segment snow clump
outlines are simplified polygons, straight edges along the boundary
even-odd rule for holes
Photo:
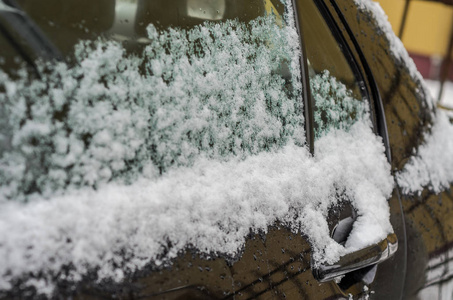
[[[79,280],[89,269],[99,266],[98,278],[123,279],[122,274],[140,269],[152,260],[158,264],[174,257],[189,244],[206,253],[223,253],[233,256],[237,255],[249,232],[267,232],[268,226],[277,220],[298,232],[304,232],[312,245],[314,258],[318,262],[333,263],[343,254],[374,243],[386,237],[392,231],[387,200],[394,187],[381,139],[372,132],[369,122],[357,121],[348,131],[333,129],[316,141],[316,157],[311,156],[307,149],[290,143],[276,152],[262,152],[242,160],[233,159],[228,162],[200,157],[190,167],[175,168],[155,179],[142,178],[129,185],[114,183],[107,184],[96,190],[85,188],[46,200],[40,199],[26,204],[12,201],[3,203],[0,212],[0,289],[9,289],[11,280],[24,274],[45,274],[49,285],[63,266],[70,265],[74,267],[68,274],[62,274],[60,279]],[[343,193],[358,211],[358,218],[345,248],[331,239],[326,219],[330,207],[338,202],[337,193]],[[167,249],[167,241],[171,241],[172,247]],[[160,258],[165,249],[167,255]]]

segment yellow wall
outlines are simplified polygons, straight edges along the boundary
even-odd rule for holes
[[[441,3],[435,3],[426,1],[412,0],[409,9],[405,30],[403,36],[403,42],[408,51],[423,55],[437,55],[444,56],[447,49],[453,23],[453,7],[445,5]],[[391,23],[395,33],[398,34],[401,23],[402,16],[404,8],[405,0],[375,0],[379,3],[387,14]]]

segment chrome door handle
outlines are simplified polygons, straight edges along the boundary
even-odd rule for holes
[[[391,257],[398,250],[398,243],[397,236],[393,233],[388,235],[385,239],[378,243],[357,251],[345,255],[340,258],[338,262],[330,265],[322,264],[312,269],[313,274],[316,279],[321,282],[327,282],[339,276],[344,275],[350,272],[380,263]]]

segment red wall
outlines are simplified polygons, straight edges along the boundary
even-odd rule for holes
[[[440,67],[442,58],[438,58],[420,55],[414,53],[410,53],[410,55],[414,61],[419,71],[424,78],[429,79],[439,80],[440,72]],[[450,63],[448,79],[453,82],[453,61]]]

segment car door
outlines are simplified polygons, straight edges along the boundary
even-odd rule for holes
[[[376,83],[373,71],[363,56],[361,47],[357,44],[354,33],[340,11],[335,9],[338,5],[333,2],[314,1],[304,5],[316,6],[318,12],[314,14],[315,9],[299,8],[306,54],[311,81],[312,91],[316,94],[322,93],[319,87],[312,87],[317,84],[320,76],[326,81],[327,77],[323,73],[325,69],[329,70],[328,76],[334,76],[346,84],[356,94],[355,99],[361,99],[370,105],[371,115],[374,131],[381,136],[386,149],[387,159],[391,162],[392,156],[387,133],[387,123],[381,96]],[[398,250],[395,256],[378,266],[375,281],[368,287],[374,292],[370,297],[397,299],[402,297],[406,265],[405,248],[405,226],[398,191],[394,190],[388,201],[390,208],[390,217],[393,228],[398,238]],[[318,109],[315,99],[314,105],[315,116],[314,121],[315,140],[323,129],[317,122],[323,123],[322,114],[325,106]],[[356,283],[356,290],[360,290],[364,287],[357,284],[362,274],[344,285],[340,284],[344,289],[349,285],[352,289]],[[321,99],[319,106],[324,106]],[[344,58],[339,58],[341,53]],[[355,81],[355,86],[350,84]],[[351,115],[351,109],[347,112]]]
[[[257,298],[332,299],[349,297],[348,295],[359,297],[369,296],[378,298],[387,297],[394,299],[401,297],[404,279],[405,265],[404,243],[395,256],[378,266],[377,271],[370,265],[346,276],[342,281],[321,283],[313,277],[312,270],[311,246],[304,234],[294,233],[286,225],[277,223],[270,227],[268,233],[256,235],[252,234],[248,237],[242,253],[232,261],[228,259],[214,258],[207,259],[196,251],[183,254],[168,267],[158,272],[149,271],[146,275],[140,275],[132,285],[137,297],[174,299],[183,298]],[[305,127],[312,131],[313,140],[310,141],[316,156],[316,140],[332,128],[341,129],[352,125],[360,113],[362,105],[369,105],[371,126],[386,138],[385,121],[382,116],[382,105],[371,73],[366,72],[359,55],[353,44],[339,28],[348,25],[344,23],[336,24],[322,1],[306,1],[296,4],[304,44],[305,54],[302,61],[305,68],[306,97],[312,97],[312,116],[305,110],[306,120],[315,119]],[[404,241],[404,227],[398,195],[396,191],[389,200],[392,224],[400,239]],[[341,220],[346,220],[355,214],[346,198],[344,203],[331,211],[330,224],[332,230]],[[324,83],[340,86],[340,92],[334,95],[334,103],[329,107],[321,103],[331,91],[326,91],[319,88]],[[336,120],[330,119],[327,110],[331,110],[343,116]],[[92,289],[84,289],[85,295],[96,294]],[[359,102],[354,105],[343,101]]]
[[[338,299],[352,297],[400,298],[405,273],[405,234],[398,191],[391,191],[390,172],[386,164],[391,156],[387,140],[385,116],[376,82],[354,34],[360,31],[349,26],[332,4],[322,1],[294,1],[292,10],[276,1],[252,1],[246,5],[239,1],[216,1],[214,7],[206,1],[187,1],[173,3],[160,1],[117,1],[116,6],[106,2],[98,3],[99,9],[91,10],[88,3],[22,2],[22,6],[57,47],[66,55],[80,36],[84,39],[98,38],[100,32],[117,41],[131,53],[149,45],[145,62],[151,62],[145,69],[146,75],[160,79],[142,85],[138,75],[135,82],[116,80],[115,85],[127,83],[128,91],[133,93],[138,87],[152,96],[168,87],[174,88],[155,97],[157,103],[134,111],[133,126],[142,128],[142,111],[149,111],[160,118],[153,123],[148,153],[137,151],[140,155],[122,164],[105,154],[101,161],[111,164],[97,168],[102,176],[88,176],[71,164],[62,169],[73,168],[65,181],[53,175],[50,186],[57,189],[69,182],[77,186],[86,184],[96,190],[113,178],[136,169],[154,179],[176,166],[189,167],[199,151],[211,158],[223,157],[214,167],[221,169],[225,160],[253,161],[263,154],[268,165],[257,164],[248,167],[227,169],[234,177],[221,177],[214,185],[231,184],[219,189],[232,200],[205,215],[196,213],[207,203],[196,197],[193,206],[169,202],[177,214],[168,215],[163,224],[142,216],[160,210],[140,205],[136,217],[144,222],[128,231],[138,246],[134,249],[148,249],[140,243],[151,228],[173,229],[157,243],[160,252],[141,267],[128,269],[127,279],[119,282],[97,278],[96,266],[76,284],[64,282],[56,286],[55,295],[69,295],[81,298],[97,298],[106,297],[179,299],[248,298]],[[359,202],[351,196],[348,177],[341,174],[340,166],[352,176],[367,165],[366,158],[376,159],[379,164],[377,174],[383,174],[386,193],[392,194],[389,200],[380,198],[379,212],[390,210],[390,221],[400,245],[395,255],[397,241],[381,234],[391,234],[387,215],[378,215],[376,226],[385,225],[378,236],[366,235],[362,246],[346,255],[343,251],[350,231],[360,232],[359,224],[367,225],[367,218],[374,214],[366,210],[366,196]],[[84,82],[90,95],[79,106],[96,112],[97,104],[123,94],[107,81],[116,70],[100,66],[95,72],[76,73],[76,81],[87,77],[95,80]],[[80,134],[81,148],[90,150],[90,160],[105,144],[97,128],[89,127],[80,132],[68,130],[68,134]],[[172,186],[176,196],[182,185],[195,194],[207,187],[184,181],[191,176],[218,176],[208,169],[176,176],[179,183]],[[193,231],[185,231],[188,226],[211,216],[218,217],[202,233],[181,243]],[[75,63],[86,67],[97,66],[87,43],[81,46],[82,59]],[[334,269],[325,257],[340,257],[346,260],[352,257],[361,263],[351,268],[350,262]],[[23,177],[31,191],[47,188],[44,179],[37,180],[28,175]],[[121,253],[128,245],[114,252],[121,266],[150,254],[122,257]],[[367,143],[361,144],[362,130],[372,145],[381,145],[375,156],[367,156]],[[319,275],[327,269],[334,270],[340,279],[321,283]],[[268,202],[280,187],[289,187],[281,202]],[[158,165],[148,168],[135,165],[136,160],[151,158]],[[9,297],[37,291],[22,289],[19,280]],[[298,198],[300,190],[309,191],[308,204],[302,207]],[[242,187],[239,193],[245,193],[245,204],[234,201],[236,186]],[[298,25],[300,34],[282,38],[286,25],[296,30]],[[51,117],[58,125],[67,111],[58,109]],[[74,10],[74,22],[51,10],[63,11]],[[294,168],[278,177],[282,161]],[[324,190],[333,190],[328,199],[314,199]],[[357,185],[373,176],[365,173],[353,181]],[[288,161],[285,155],[298,152],[299,160]],[[183,129],[194,116],[198,117],[191,130]],[[93,53],[118,50],[111,44]],[[319,183],[324,176],[326,180],[333,174],[338,178],[326,184]],[[188,66],[185,52],[188,48],[194,54]],[[40,175],[39,160],[29,168]],[[202,60],[212,54],[214,63],[204,65]],[[395,254],[375,267],[375,263],[391,252]],[[90,119],[78,118],[79,125],[92,124]],[[122,110],[122,101],[117,101],[111,111]],[[48,85],[60,88],[58,80],[50,79]],[[322,251],[322,243],[339,252]],[[121,65],[124,74],[136,65]],[[152,19],[154,26],[144,30],[148,18]],[[179,25],[181,19],[185,31],[168,27]],[[215,192],[200,195],[215,200]],[[33,139],[30,144],[35,147],[41,139]],[[325,163],[324,169],[308,168]],[[93,14],[85,21],[85,9]],[[184,67],[193,67],[193,73],[186,73]],[[376,197],[369,193],[371,207]],[[132,11],[133,18],[120,16]],[[101,116],[106,123],[111,122],[108,116]],[[118,130],[114,136],[127,136]],[[361,264],[371,255],[373,261]],[[183,222],[188,214],[192,223]],[[253,219],[255,211],[264,213]],[[235,37],[242,45],[231,43]],[[208,110],[213,117],[204,119]],[[99,59],[108,67],[108,59]],[[215,63],[226,63],[219,69]],[[350,141],[349,149],[342,139]],[[204,126],[202,120],[214,126]],[[288,145],[287,153],[280,149]],[[197,111],[199,102],[204,109]]]
[[[382,21],[378,21],[380,25],[370,19],[372,14],[379,15],[382,19],[382,14],[374,7],[365,5],[358,9],[346,1],[335,1],[339,4],[331,9],[340,12],[349,22],[352,31],[361,33],[355,35],[357,42],[374,73],[377,85],[382,97],[389,133],[390,146],[392,154],[392,168],[396,174],[400,173],[429,138],[429,131],[436,118],[430,100],[429,92],[424,87],[421,76],[415,70],[415,65],[406,58],[407,52],[395,50],[397,42],[388,28],[377,33],[375,28],[382,25]],[[427,183],[423,185],[415,192],[408,191],[401,182],[397,181],[400,186],[400,190],[406,227],[407,259],[407,268],[403,298],[412,299],[446,299],[451,297],[451,292],[449,258],[451,234],[450,218],[451,194],[451,188],[445,188],[435,191]],[[394,47],[389,53],[386,49]]]

